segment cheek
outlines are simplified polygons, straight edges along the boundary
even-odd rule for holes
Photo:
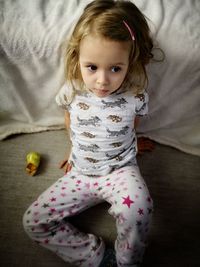
[[[82,77],[83,81],[84,80],[87,78],[87,74],[85,69],[84,68],[80,68]]]
[[[80,72],[83,77],[84,75],[84,68],[80,66]]]
[[[82,73],[82,78],[85,84],[88,84],[92,82],[92,75],[89,74],[87,70],[83,70]]]
[[[128,67],[123,73],[121,79],[122,79],[122,83],[126,77],[128,72]]]
[[[116,80],[116,84],[118,81],[118,83],[122,83],[124,80],[126,76],[126,73],[122,73]]]

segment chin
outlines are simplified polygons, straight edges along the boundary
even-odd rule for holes
[[[110,95],[110,92],[108,91],[104,92],[95,92],[95,95],[99,97],[105,97]]]

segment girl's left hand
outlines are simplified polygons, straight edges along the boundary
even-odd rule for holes
[[[155,147],[155,143],[151,140],[149,138],[143,137],[139,137],[137,142],[138,144],[138,155],[142,155],[143,153],[147,151],[151,152]]]
[[[71,171],[72,167],[72,164],[66,159],[64,159],[64,160],[60,162],[59,167],[60,169],[64,169],[65,174]]]

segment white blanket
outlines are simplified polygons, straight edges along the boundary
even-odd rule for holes
[[[9,0],[0,1],[0,114],[0,140],[12,134],[35,132],[53,129],[59,129],[64,127],[63,111],[58,108],[54,99],[63,81],[63,67],[61,57],[61,44],[68,37],[83,9],[91,0],[56,0],[15,1]],[[150,106],[149,115],[142,120],[139,129],[139,134],[153,139],[161,143],[166,144],[196,155],[200,155],[200,26],[200,0],[195,0],[132,0],[146,15],[150,19],[149,23],[156,41],[166,54],[164,62],[150,64],[148,68],[149,78],[148,90],[150,95]]]

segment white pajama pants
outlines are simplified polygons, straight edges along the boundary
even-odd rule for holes
[[[152,214],[153,204],[146,185],[137,166],[127,166],[115,171],[108,175],[96,178],[85,176],[72,169],[70,172],[65,175],[43,193],[39,197],[28,209],[24,215],[23,222],[25,230],[30,237],[38,243],[59,255],[64,261],[69,262],[75,266],[90,267],[98,267],[104,255],[104,244],[102,239],[90,234],[82,233],[68,222],[67,218],[77,214],[92,206],[103,201],[107,201],[111,206],[108,212],[116,219],[117,235],[115,246],[117,262],[118,266],[122,267],[135,266],[141,262],[144,251]]]

